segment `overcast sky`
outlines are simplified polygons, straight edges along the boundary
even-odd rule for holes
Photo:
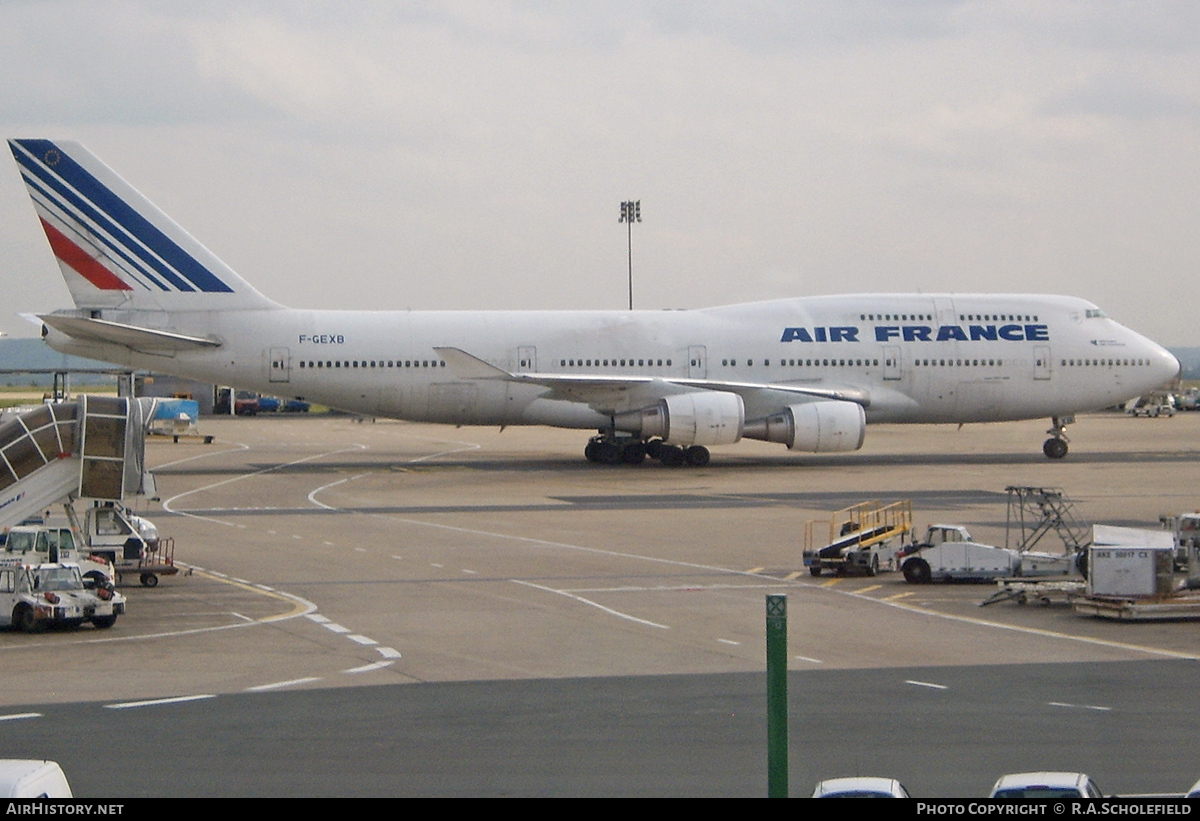
[[[626,230],[618,222],[620,201],[640,198],[644,222],[632,230],[636,307],[658,309],[842,292],[1051,292],[1091,298],[1119,320],[1167,345],[1200,345],[1196,308],[1200,253],[1200,4],[1185,2],[774,2],[230,2],[0,2],[0,123],[5,136],[78,139],[267,295],[294,307],[474,309],[624,308],[626,301]],[[0,331],[27,337],[38,332],[15,313],[48,311],[71,304],[7,151],[0,158]]]

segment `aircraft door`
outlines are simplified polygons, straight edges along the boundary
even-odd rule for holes
[[[1033,350],[1034,360],[1034,380],[1049,380],[1051,377],[1051,350],[1049,346],[1035,346]]]
[[[530,346],[517,348],[517,368],[518,372],[529,373],[537,372],[537,360],[536,347]]]
[[[689,346],[688,353],[688,374],[689,378],[707,378],[707,369],[706,346]]]
[[[900,380],[902,377],[901,352],[899,346],[888,345],[883,347],[884,364],[883,379],[888,380]]]
[[[286,383],[290,381],[290,354],[288,348],[280,347],[274,347],[267,350],[267,359],[268,381],[274,383]]]

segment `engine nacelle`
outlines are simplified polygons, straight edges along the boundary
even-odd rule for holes
[[[741,438],[745,415],[743,401],[739,395],[719,390],[667,396],[648,408],[616,415],[613,420],[615,429],[646,437],[659,436],[665,443],[684,446],[696,445],[709,446],[735,443]]]
[[[854,451],[861,447],[864,439],[866,423],[864,409],[859,404],[845,401],[818,401],[790,406],[781,412],[761,420],[745,424],[743,434],[747,438],[785,444],[789,449],[816,453]]]

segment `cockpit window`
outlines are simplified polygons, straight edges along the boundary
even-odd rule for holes
[[[1092,309],[1087,309],[1085,314],[1086,318],[1107,318],[1108,315],[1102,310],[1098,308],[1090,308]]]

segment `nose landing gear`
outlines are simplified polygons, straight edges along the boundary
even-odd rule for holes
[[[1066,456],[1068,452],[1068,439],[1065,433],[1066,426],[1074,422],[1074,416],[1052,417],[1052,427],[1046,432],[1052,436],[1043,443],[1043,451],[1046,457],[1052,459],[1060,459]]]

